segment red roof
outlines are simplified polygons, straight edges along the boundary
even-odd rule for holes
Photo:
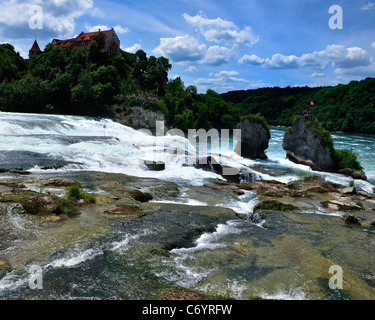
[[[104,30],[106,31],[101,31],[85,33],[82,33],[74,40],[79,41],[92,41],[92,38],[100,33],[102,33],[107,37],[109,33],[110,33],[114,30]]]
[[[86,33],[82,32],[75,38],[71,39],[63,40],[53,39],[53,44],[58,46],[62,48],[74,47],[76,43],[85,43],[86,46],[89,42],[93,41],[93,37],[99,35],[97,34],[101,33],[105,35],[105,37],[109,37],[110,34],[115,32],[114,29],[101,31],[99,28],[99,31]]]
[[[55,43],[59,46],[63,48],[72,46],[74,41],[76,40],[74,39],[68,39],[66,40],[59,40]]]
[[[35,52],[41,52],[41,51],[38,44],[36,40],[35,41],[31,49],[30,50],[30,51]]]

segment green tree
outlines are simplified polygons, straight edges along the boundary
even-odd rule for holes
[[[25,63],[24,59],[20,56],[18,52],[16,52],[13,46],[9,44],[0,44],[0,82],[5,80],[10,81],[14,79],[19,79],[22,75],[27,69],[26,63]]]

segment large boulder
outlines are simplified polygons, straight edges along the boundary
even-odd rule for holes
[[[283,142],[283,147],[287,154],[287,158],[293,162],[306,165],[317,171],[335,171],[335,163],[333,157],[333,151],[332,153],[333,146],[327,143],[327,136],[329,132],[317,127],[312,124],[315,124],[313,117],[298,117],[291,128],[285,134]]]
[[[109,113],[113,120],[123,125],[131,127],[135,129],[145,129],[149,130],[153,133],[157,132],[156,131],[156,122],[158,121],[165,122],[165,116],[161,111],[157,110],[151,110],[141,106],[135,106],[131,107],[125,103],[120,105],[114,105],[107,107]]]
[[[264,160],[268,159],[267,155],[265,154],[265,150],[269,148],[270,133],[269,129],[263,117],[257,116],[250,116],[245,118],[242,122],[241,127],[241,138],[238,142],[236,147],[234,151],[241,156],[247,158],[254,159],[252,160],[259,159]]]
[[[347,169],[342,169],[337,172],[351,177],[354,179],[357,179],[361,180],[368,181],[367,178],[366,174],[362,171],[359,171],[351,169],[345,168]]]

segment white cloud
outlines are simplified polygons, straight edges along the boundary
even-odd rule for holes
[[[244,55],[238,62],[241,64],[245,64],[260,65],[264,63],[265,61],[266,60],[259,57],[254,54],[250,55],[252,56],[248,55]]]
[[[270,58],[263,59],[255,55],[245,55],[238,61],[240,64],[261,65],[270,69],[293,69],[301,67],[305,67],[309,69],[315,70],[314,76],[321,74],[321,70],[324,70],[328,65],[332,65],[334,68],[338,69],[337,73],[341,74],[345,73],[341,70],[363,67],[356,71],[362,70],[364,71],[366,66],[370,66],[374,62],[374,58],[368,54],[367,50],[357,47],[352,47],[348,48],[343,45],[338,45],[334,44],[332,45],[328,45],[324,50],[303,54],[299,57],[292,55],[287,56],[280,54],[275,54]],[[368,71],[363,73],[368,75]]]
[[[191,63],[199,64],[220,65],[229,61],[233,56],[232,50],[225,47],[215,46],[208,47],[204,44],[200,44],[198,40],[191,36],[186,35],[184,36],[178,36],[174,38],[161,38],[159,46],[153,50],[154,53],[168,57],[174,62],[180,64],[193,64]]]
[[[366,66],[361,66],[350,68],[338,68],[334,71],[338,78],[339,79],[351,79],[354,77],[360,78],[369,77],[375,77],[375,63],[370,64],[372,65]]]
[[[271,69],[291,69],[298,68],[299,64],[299,60],[297,56],[293,55],[286,56],[281,54],[274,54],[271,58],[267,58],[264,63],[266,67],[270,68]]]
[[[365,50],[358,47],[354,47],[348,48],[342,45],[331,45],[326,47],[328,48],[318,53],[322,56],[329,59],[334,63],[334,65],[340,68],[351,68],[361,66],[366,66],[372,64],[373,58]]]
[[[93,0],[54,0],[50,1],[34,0],[25,1],[19,0],[7,0],[0,3],[0,33],[8,37],[13,40],[29,38],[35,36],[35,30],[30,29],[29,25],[29,21],[33,14],[28,11],[32,5],[38,5],[42,10],[43,29],[38,30],[38,38],[49,39],[55,37],[71,35],[75,29],[75,21],[89,10],[93,8]]]
[[[125,27],[125,28],[119,25],[115,26],[114,28],[116,32],[117,33],[121,34],[128,33],[130,30],[129,29]]]
[[[190,72],[196,72],[199,70],[194,66],[189,66],[189,67],[185,69],[185,71]]]
[[[110,30],[111,28],[106,25],[102,25],[90,26],[90,25],[86,23],[85,26],[86,30],[89,32],[95,32],[99,30],[103,30],[102,31],[106,30]],[[128,28],[125,28],[119,25],[112,27],[115,29],[116,33],[121,34],[126,33],[130,31]]]
[[[240,44],[248,46],[252,46],[259,41],[259,37],[253,34],[252,29],[247,26],[241,31],[233,22],[221,19],[221,18],[214,19],[210,19],[206,18],[201,15],[191,16],[185,13],[183,16],[186,22],[195,27],[198,32],[203,36],[204,36],[207,41],[217,43],[225,43],[226,45],[231,44],[231,45]]]
[[[188,35],[183,36],[178,36],[174,38],[161,38],[159,46],[152,51],[155,53],[164,56],[168,57],[175,62],[184,64],[199,61],[203,59],[206,53],[207,49],[206,45],[199,43],[197,39]]]
[[[362,7],[361,6],[361,10],[374,10],[375,8],[375,3],[373,2],[368,2],[368,4],[367,4]]]
[[[92,26],[88,24],[83,25],[85,26],[86,31],[91,32],[95,32],[99,30],[109,30],[110,28],[108,26],[104,25],[100,25]]]
[[[239,77],[239,72],[235,71],[228,71],[224,70],[214,74],[210,73],[208,78],[200,78],[194,81],[194,85],[202,92],[206,91],[208,89],[212,89],[218,92],[223,92],[237,89],[237,84],[240,83],[247,89],[251,89],[256,88],[268,86],[262,81],[252,81]]]
[[[225,70],[221,71],[220,72],[215,74],[216,77],[219,77],[224,76],[229,77],[238,76],[239,74],[239,72],[235,71],[223,71]],[[212,72],[211,75],[213,75]]]
[[[216,66],[224,64],[230,61],[234,56],[232,50],[225,47],[213,46],[209,47],[204,58],[200,63],[212,65],[216,65]]]
[[[316,78],[324,77],[326,75],[323,73],[313,73],[311,76],[311,77]]]
[[[371,45],[372,48],[375,49],[375,43],[374,41]]]
[[[142,46],[139,44],[134,44],[133,46],[123,49],[125,52],[132,53],[136,53],[137,51],[142,49]]]
[[[319,69],[321,70],[326,68],[329,63],[329,62],[326,58],[322,57],[319,53],[315,51],[314,53],[310,53],[304,54],[299,58],[299,62],[300,66],[305,67],[307,67],[313,69]]]

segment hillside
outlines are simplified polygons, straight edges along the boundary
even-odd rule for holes
[[[330,131],[341,131],[349,133],[358,133],[375,134],[375,78],[368,78],[361,81],[353,81],[346,85],[340,85],[333,87],[310,88],[306,87],[290,88],[265,88],[243,91],[233,91],[222,94],[223,99],[228,102],[234,103],[241,115],[251,114],[255,114],[259,113],[265,117],[271,125],[291,125],[295,115],[308,108],[310,101],[314,101],[315,105],[312,109],[314,114],[322,123],[324,127]]]

